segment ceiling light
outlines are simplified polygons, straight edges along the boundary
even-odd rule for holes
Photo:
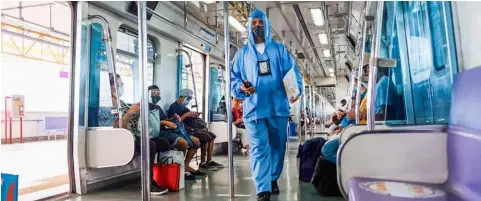
[[[333,73],[334,72],[333,68],[330,68],[328,69],[329,73]]]
[[[322,10],[319,8],[315,8],[317,9],[310,9],[310,12],[313,19],[314,24],[317,26],[322,26],[326,23],[325,22]]]
[[[217,1],[208,0],[204,0],[203,2],[207,4],[217,3],[215,2]]]
[[[229,16],[228,21],[229,19],[229,24],[235,29],[240,32],[245,32],[247,31],[246,27],[243,26],[238,20],[231,16]]]
[[[319,33],[321,34],[318,34],[319,42],[323,45],[328,44],[328,41],[327,34],[323,33]]]
[[[324,49],[323,52],[324,57],[331,57],[331,51],[328,49]]]

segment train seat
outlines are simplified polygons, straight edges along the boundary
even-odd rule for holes
[[[455,77],[453,87],[450,117],[448,129],[406,130],[386,130],[364,131],[352,135],[342,144],[338,152],[338,184],[344,195],[351,201],[381,200],[390,201],[419,200],[457,200],[468,201],[481,200],[481,174],[477,174],[481,166],[479,159],[481,155],[481,126],[477,112],[481,110],[481,86],[478,81],[481,76],[481,66],[461,73]]]

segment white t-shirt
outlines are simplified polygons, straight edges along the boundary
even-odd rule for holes
[[[256,48],[259,53],[262,54],[264,53],[265,49],[265,43],[258,43],[257,45],[256,43]]]

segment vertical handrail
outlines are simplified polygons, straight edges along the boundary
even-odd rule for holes
[[[114,53],[112,45],[112,41],[111,30],[108,22],[103,16],[99,15],[92,15],[88,17],[89,20],[96,19],[100,20],[104,25],[103,27],[104,29],[104,36],[103,41],[106,45],[108,61],[108,67],[112,68],[110,70],[112,74],[111,80],[110,81],[114,83],[114,87],[116,96],[116,108],[118,116],[119,126],[119,128],[122,128],[122,114],[121,110],[120,97],[117,84],[117,78],[116,65],[114,59]]]
[[[358,79],[357,77],[358,82],[356,87],[357,87],[356,97],[355,104],[355,118],[356,124],[360,124],[360,101],[362,83],[363,69],[364,58],[365,48],[367,29],[367,18],[365,17],[363,24],[362,38],[360,55],[358,71]]]
[[[370,63],[369,79],[368,88],[368,92],[367,92],[369,96],[367,102],[367,112],[368,110],[367,118],[367,122],[368,130],[370,131],[374,130],[375,124],[375,101],[376,93],[375,89],[378,67],[377,63],[380,52],[380,46],[382,27],[383,21],[384,1],[377,1],[376,18],[376,30],[373,35],[373,54],[371,54]]]
[[[229,1],[223,2],[224,20],[224,34],[225,38],[224,43],[224,51],[225,63],[226,71],[225,69],[226,77],[226,84],[225,86],[226,94],[225,98],[227,114],[228,144],[228,168],[229,174],[228,178],[229,190],[229,198],[234,198],[234,180],[233,159],[233,155],[232,150],[233,146],[232,135],[232,108],[230,99],[231,95],[231,91],[230,89],[231,83],[230,70],[231,72],[230,63],[230,46],[229,21],[227,16],[229,16],[229,11],[228,9],[229,5]]]
[[[148,123],[148,117],[149,111],[148,106],[149,102],[147,84],[146,85],[147,77],[147,38],[146,1],[138,1],[138,28],[139,50],[139,71],[141,82],[141,113],[140,117],[141,131],[141,175],[142,201],[150,201],[150,182],[151,178],[150,171],[150,141]]]
[[[305,83],[303,89],[304,90],[302,98],[304,100],[302,100],[303,102],[301,110],[304,115],[303,117],[304,123],[303,127],[304,133],[303,131],[304,137],[304,141],[307,136],[307,117],[308,119],[307,110],[307,97],[305,96],[309,95],[306,93],[306,88],[307,90]]]
[[[191,68],[191,74],[193,85],[194,91],[193,89],[194,97],[195,97],[194,100],[195,104],[196,112],[198,112],[198,106],[196,89],[195,78],[193,66],[191,59],[191,55],[186,50],[182,49],[177,49],[177,52],[182,52],[186,54],[188,58],[189,62],[190,70]]]

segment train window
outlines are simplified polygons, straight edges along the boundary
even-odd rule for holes
[[[117,73],[121,76],[124,83],[124,92],[122,98],[125,102],[131,103],[140,101],[140,91],[138,91],[140,86],[136,86],[139,84],[138,80],[140,77],[138,74],[138,43],[137,34],[125,28],[121,27],[117,34],[117,43],[116,66]],[[147,78],[149,87],[154,83],[155,49],[153,42],[150,40],[148,40],[148,50],[147,54],[148,58],[147,67],[148,73]]]
[[[224,121],[226,117],[226,110],[225,105],[224,105],[220,103],[222,98],[225,98],[225,87],[226,81],[224,76],[225,74],[225,69],[224,67],[216,66],[211,66],[210,69],[210,108],[209,106],[210,121]]]
[[[189,59],[187,55],[183,54],[183,65],[181,81],[181,85],[182,89],[187,88],[195,91],[197,104],[197,110],[200,112],[204,112],[203,102],[204,90],[204,85],[205,55],[186,47],[183,48],[188,52],[191,57],[192,67],[187,66],[189,63]],[[194,106],[196,101],[192,100],[190,104],[189,103],[190,107]],[[193,82],[194,83],[192,79],[192,73],[194,74],[195,84],[195,90]],[[193,111],[197,111],[194,108]],[[190,70],[193,69],[193,73],[192,70]]]

